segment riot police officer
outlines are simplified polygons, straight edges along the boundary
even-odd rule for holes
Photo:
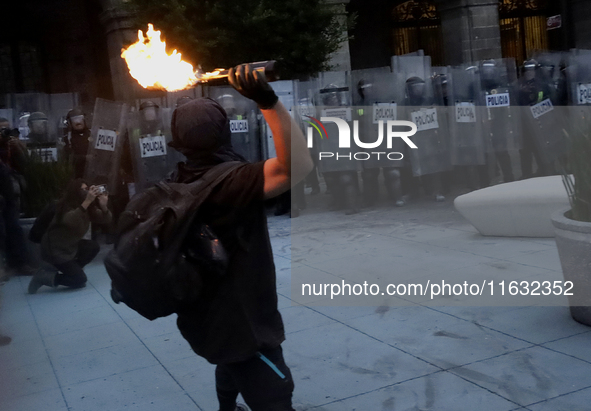
[[[79,107],[68,111],[66,118],[68,132],[64,139],[66,156],[72,162],[74,169],[74,179],[83,178],[91,136],[91,132],[87,124],[85,114]]]
[[[553,97],[556,93],[551,84],[552,82],[548,74],[535,59],[524,61],[520,86],[520,103],[524,107],[524,125],[525,131],[523,139],[523,148],[520,153],[523,177],[525,178],[533,176],[533,163],[531,159],[535,159],[538,169],[538,175],[550,175],[556,172],[555,164],[556,160],[563,161],[562,157],[566,154],[566,143],[563,130],[564,126],[564,117],[553,106]]]
[[[398,108],[404,97],[403,91],[396,83],[396,76],[387,68],[386,70],[380,69],[361,70],[353,73],[357,78],[357,97],[353,102],[360,107],[356,110],[360,128],[360,140],[373,139],[379,132],[380,124],[377,117],[383,122],[390,120],[396,120]],[[382,156],[381,160],[372,158],[363,162],[362,178],[363,184],[363,199],[366,205],[371,206],[378,200],[379,192],[379,175],[381,169],[384,177],[384,183],[389,201],[399,207],[405,204],[403,199],[400,178],[401,174],[399,169],[403,162],[394,162]],[[398,152],[403,152],[406,144],[397,140],[392,150]],[[367,149],[372,152],[377,149]]]
[[[141,103],[139,110],[142,114],[142,124],[144,132],[153,134],[157,132],[159,128],[159,114],[158,112],[160,107],[152,101],[148,100]]]
[[[447,129],[444,116],[432,115],[437,112],[437,106],[433,107],[433,96],[429,95],[426,81],[420,77],[414,76],[407,79],[405,83],[406,91],[406,103],[409,119],[417,124],[417,132],[413,139],[421,142],[422,149],[410,151],[411,163],[414,177],[410,176],[409,169],[404,170],[402,176],[403,192],[418,195],[419,181],[423,182],[423,187],[426,193],[431,196],[438,202],[446,201],[443,194],[442,173],[451,169],[447,138]],[[418,124],[414,117],[423,116],[432,118],[422,124]]]
[[[179,97],[176,101],[175,108],[177,108],[193,100],[193,98],[187,95]]]
[[[358,203],[359,191],[359,184],[357,171],[358,163],[354,160],[349,162],[346,159],[334,160],[332,158],[319,161],[319,167],[322,173],[326,183],[328,191],[332,194],[333,200],[333,209],[345,209],[345,215],[357,214],[361,210]],[[340,87],[336,84],[332,83],[320,90],[320,98],[324,107],[322,117],[331,117],[333,111],[343,111],[342,108],[351,115],[351,109],[349,106],[348,95],[349,91],[348,87]],[[335,125],[331,123],[324,126],[328,131],[328,138],[320,140],[321,147],[327,151],[338,152],[338,130]],[[345,120],[351,121],[351,117]],[[326,147],[321,145],[326,144]]]
[[[28,122],[29,132],[28,137],[30,141],[30,145],[35,146],[40,146],[47,145],[50,141],[49,137],[48,124],[48,118],[46,114],[42,112],[34,112],[28,117],[27,124]]]
[[[491,153],[494,157],[495,166],[498,166],[503,176],[503,182],[510,182],[514,181],[514,177],[509,150],[516,138],[516,130],[520,126],[515,119],[516,118],[515,107],[510,103],[515,103],[514,91],[506,79],[504,82],[501,77],[501,66],[494,60],[486,60],[481,63],[480,71],[482,86],[485,97],[485,101],[486,113],[485,117],[488,128],[488,137],[489,135],[488,147]],[[500,99],[504,95],[502,104],[494,103],[494,97]]]

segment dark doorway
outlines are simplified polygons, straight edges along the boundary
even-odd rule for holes
[[[560,50],[565,48],[563,27],[548,27],[548,18],[555,16],[566,17],[561,15],[562,10],[561,1],[537,0],[499,0],[499,15],[503,56],[507,58],[515,58],[518,64],[529,58],[533,57],[538,51],[555,50]]]
[[[411,53],[423,49],[425,54],[431,56],[433,66],[443,65],[444,61],[441,22],[435,3],[431,1],[419,0],[410,0],[395,7],[392,11],[393,24],[392,37],[392,50],[394,55],[401,55]]]

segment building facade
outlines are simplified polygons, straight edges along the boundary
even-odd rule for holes
[[[100,2],[92,0],[32,0],[34,1],[9,2],[3,6],[3,27],[0,31],[0,95],[7,95],[11,93],[77,93],[79,103],[84,106],[93,107],[96,97],[113,98],[113,89],[108,62],[108,55],[103,28],[98,17],[102,11]]]
[[[414,0],[407,1],[379,0],[351,0],[348,6],[349,13],[358,13],[357,24],[352,33],[354,38],[350,41],[351,64],[353,69],[358,69],[389,65],[390,56],[410,53],[421,49],[431,56],[434,65],[457,65],[492,58],[514,58],[519,64],[542,50],[566,51],[572,48],[591,48],[591,29],[587,23],[591,18],[591,2],[582,0]]]
[[[407,54],[421,49],[431,56],[434,65],[457,65],[489,58],[512,57],[520,64],[540,50],[568,50],[572,48],[591,48],[591,1],[584,0],[325,0],[336,9],[338,18],[344,19],[348,13],[356,13],[356,25],[350,33],[351,37],[332,58],[334,68],[344,70],[388,66],[392,55]],[[78,93],[81,105],[91,107],[97,97],[127,101],[151,96],[129,74],[125,63],[120,57],[120,51],[138,38],[121,0],[28,0],[9,3],[5,8],[4,30],[0,30],[0,94],[36,92],[51,93]]]

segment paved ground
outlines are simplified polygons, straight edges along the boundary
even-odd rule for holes
[[[390,299],[375,306],[325,307],[312,300],[308,305],[293,305],[291,298],[292,257],[295,271],[353,282],[352,271],[339,261],[369,261],[377,254],[391,257],[380,260],[387,268],[398,267],[410,278],[423,278],[443,272],[486,278],[562,279],[556,248],[553,239],[483,238],[455,212],[451,203],[420,202],[401,209],[378,207],[350,217],[318,207],[321,196],[311,199],[310,209],[299,218],[273,217],[269,218],[278,277],[279,302],[288,335],[283,349],[297,386],[294,397],[298,410],[357,411],[379,410],[582,411],[591,409],[591,328],[575,323],[564,306],[480,307],[460,306],[464,301],[454,298],[416,304]],[[14,338],[11,344],[0,348],[0,407],[3,411],[188,410],[217,410],[212,366],[192,353],[176,329],[174,316],[149,322],[125,306],[113,304],[109,296],[109,280],[99,261],[88,268],[89,284],[85,289],[75,291],[43,289],[33,297],[25,293],[29,278],[14,278],[2,287],[1,332]]]

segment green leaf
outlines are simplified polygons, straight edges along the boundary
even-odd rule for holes
[[[319,0],[296,0],[288,2],[280,2],[273,0],[220,0],[216,1],[198,0],[130,0],[126,3],[135,16],[135,23],[138,29],[146,30],[148,23],[152,23],[157,30],[161,30],[170,50],[175,49],[182,53],[184,59],[209,71],[220,67],[227,68],[243,63],[265,60],[280,60],[286,69],[283,78],[293,78],[309,75],[328,69],[331,54],[338,50],[342,41],[347,39],[347,27],[354,21],[354,17],[342,22],[335,18],[334,9]]]

